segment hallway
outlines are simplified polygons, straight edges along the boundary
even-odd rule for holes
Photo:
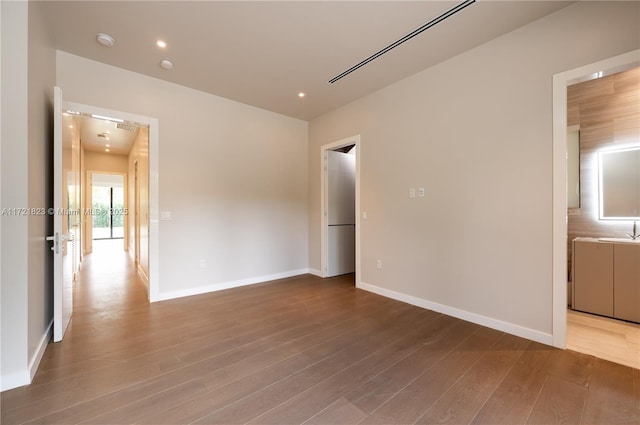
[[[150,326],[150,306],[148,302],[146,289],[136,272],[134,263],[124,249],[122,239],[94,240],[92,253],[85,256],[76,282],[74,286],[73,316],[62,343],[49,344],[33,383],[37,384],[69,376],[69,371],[74,371],[106,367],[112,362],[125,361],[129,356],[126,351],[127,346],[123,344],[133,335],[133,331],[144,333]]]
[[[103,240],[94,240],[92,244],[93,252],[84,257],[81,270],[74,291],[74,319],[71,324],[70,331],[78,327],[82,327],[82,321],[89,318],[81,313],[88,313],[95,310],[108,311],[120,315],[137,311],[147,303],[147,294],[145,286],[136,273],[135,266],[128,252],[123,250],[123,239],[107,239]]]

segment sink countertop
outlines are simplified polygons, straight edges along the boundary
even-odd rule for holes
[[[609,238],[603,237],[605,238],[598,238],[599,241],[608,242],[621,243],[640,244],[640,239],[635,239],[635,240],[627,238]]]

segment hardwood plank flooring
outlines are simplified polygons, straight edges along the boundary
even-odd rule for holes
[[[613,319],[580,312],[572,310],[567,310],[567,348],[638,369],[640,369],[640,324]]]
[[[345,424],[368,423],[391,424],[440,423],[460,424],[617,423],[640,425],[640,370],[613,363],[569,350],[563,351],[356,289],[350,275],[325,280],[309,275],[152,304],[146,302],[146,292],[125,252],[102,250],[96,242],[94,254],[86,256],[74,296],[74,318],[63,342],[49,345],[32,385],[0,393],[0,421],[3,425],[23,423],[52,424],[90,423],[95,424],[241,424]]]

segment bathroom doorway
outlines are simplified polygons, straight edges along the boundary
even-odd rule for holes
[[[570,307],[572,302],[572,249],[572,240],[576,237],[596,237],[609,236],[603,233],[623,231],[624,226],[618,223],[598,223],[597,216],[592,210],[597,203],[597,177],[591,155],[580,152],[578,166],[581,171],[578,182],[579,199],[571,199],[571,191],[576,189],[575,180],[569,180],[570,165],[567,160],[570,142],[569,130],[580,129],[580,146],[583,141],[583,126],[576,119],[580,109],[571,104],[571,99],[576,97],[575,86],[581,83],[595,81],[623,72],[638,66],[638,50],[559,74],[554,75],[554,260],[553,345],[562,348],[567,348],[624,364],[625,351],[629,351],[631,359],[640,346],[640,325],[573,311]],[[594,139],[585,135],[585,144],[593,148]],[[618,337],[623,336],[624,341]]]

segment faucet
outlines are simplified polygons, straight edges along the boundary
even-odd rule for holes
[[[627,236],[633,240],[640,240],[640,234],[637,233],[636,221],[634,221],[633,224],[633,229],[632,233],[627,233],[626,236]]]

